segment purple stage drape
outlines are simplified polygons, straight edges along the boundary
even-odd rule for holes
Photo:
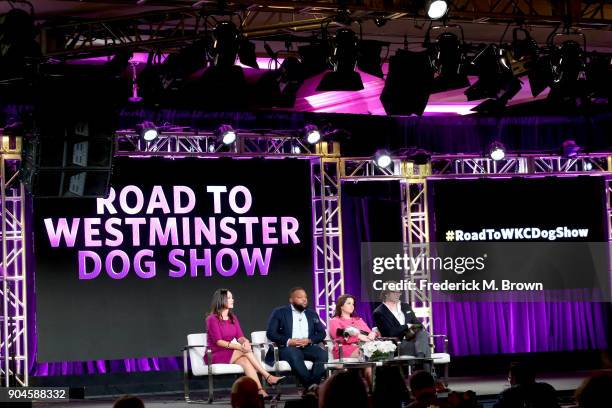
[[[450,352],[455,356],[510,353],[545,352],[603,349],[608,347],[608,332],[610,325],[610,303],[572,302],[488,302],[484,303],[460,302],[438,302],[433,305],[434,333],[448,335]],[[362,242],[401,242],[400,205],[398,200],[394,202],[388,197],[362,197],[359,192],[352,196],[350,189],[344,187],[342,202],[345,291],[357,296],[361,293],[360,262],[359,254]],[[372,325],[371,312],[376,303],[359,302],[356,309],[358,314]],[[435,347],[440,347],[441,343],[437,342]],[[363,190],[373,190],[369,187]]]

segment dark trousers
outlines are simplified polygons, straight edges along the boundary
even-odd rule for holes
[[[279,348],[279,359],[287,361],[291,367],[293,372],[304,387],[308,388],[310,385],[319,383],[325,374],[324,363],[328,362],[328,355],[326,351],[319,347],[314,345],[309,345],[302,348],[290,346]],[[303,361],[313,361],[313,366],[310,372]]]
[[[402,340],[399,346],[400,355],[408,355],[418,357],[422,357],[431,358],[431,350],[429,346],[429,335],[425,330],[421,330],[416,333],[416,337],[409,341],[405,340]],[[424,363],[422,367],[425,371],[432,372],[432,365],[428,363]]]

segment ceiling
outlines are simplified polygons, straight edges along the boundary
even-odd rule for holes
[[[547,0],[502,0],[495,2],[484,0],[455,0],[450,16],[450,23],[460,24],[466,41],[472,43],[510,41],[517,11],[508,7],[515,4],[525,15],[526,27],[536,41],[543,44],[561,18],[551,4],[560,3]],[[245,19],[245,28],[252,31],[253,38],[265,38],[271,44],[281,34],[306,36],[320,30],[321,20],[336,14],[337,2],[327,0],[315,1],[285,1],[263,0],[252,2],[236,0],[227,3]],[[217,1],[177,0],[172,1],[148,0],[34,0],[35,15],[41,27],[47,28],[75,21],[98,21],[104,19],[126,18],[143,13],[153,13],[165,10],[186,9],[189,14],[203,10],[214,11],[217,7]],[[376,39],[392,43],[392,48],[403,47],[405,40],[416,45],[425,37],[429,24],[421,9],[418,16],[406,7],[413,2],[405,0],[386,1],[380,0],[368,0],[357,2],[349,0],[349,12],[354,19],[361,20],[361,24],[351,24],[354,31],[362,30],[364,38]],[[584,34],[588,50],[612,52],[612,3],[599,9],[597,0],[582,0],[593,4],[582,3],[578,0],[567,0],[576,4],[583,19],[579,30]],[[58,47],[42,45],[47,54],[51,54],[66,51]],[[378,15],[386,17],[386,24],[380,28],[376,25],[373,18]],[[12,6],[7,2],[0,2],[0,12],[6,11]],[[168,33],[178,26],[175,20],[166,27]],[[273,32],[261,30],[271,25],[275,27]],[[194,24],[194,19],[184,19],[187,25]],[[284,40],[277,43],[275,49],[284,46]],[[14,2],[19,7],[27,7],[24,3]],[[263,55],[264,51],[260,43],[258,50]],[[365,6],[353,6],[352,3],[365,4]],[[331,27],[339,24],[332,22]]]

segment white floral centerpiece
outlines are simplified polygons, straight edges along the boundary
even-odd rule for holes
[[[370,361],[377,361],[387,359],[392,357],[397,347],[392,341],[386,340],[383,341],[377,340],[374,341],[366,342],[361,346],[364,356]]]

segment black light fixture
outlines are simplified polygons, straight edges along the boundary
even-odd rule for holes
[[[508,101],[520,91],[522,83],[519,79],[514,76],[512,69],[510,52],[494,44],[490,44],[477,54],[472,63],[478,73],[478,80],[464,92],[469,101],[480,99],[490,98],[471,110],[479,112],[497,113],[504,109]]]
[[[392,160],[391,153],[386,149],[380,149],[376,151],[373,159],[376,165],[381,168],[386,168],[390,166],[392,162]]]
[[[505,158],[506,152],[505,146],[500,142],[498,141],[493,141],[488,147],[488,155],[492,160],[497,161],[502,160]]]
[[[160,133],[158,128],[153,122],[149,121],[144,121],[137,126],[139,134],[143,141],[147,142],[151,142],[158,138]]]
[[[41,56],[41,49],[39,44],[35,41],[36,33],[36,28],[33,13],[33,7],[30,13],[18,8],[11,8],[7,13],[0,15],[0,57],[0,78],[23,77],[26,67],[32,65],[29,59]]]
[[[330,57],[330,62],[333,70],[326,73],[317,87],[316,91],[355,91],[364,89],[363,83],[359,74],[355,69],[357,63],[359,40],[357,36],[353,30],[346,28],[339,28],[334,38],[332,53]]]
[[[552,69],[552,77],[551,90],[548,96],[549,101],[556,103],[566,104],[570,106],[579,106],[586,102],[588,93],[586,75],[586,57],[584,53],[584,49],[577,41],[571,40],[566,40],[558,47],[553,52],[551,61]]]
[[[211,53],[213,58],[213,65],[221,67],[229,67],[234,65],[237,57],[240,44],[240,35],[239,31],[233,22],[229,21],[222,21],[217,24],[213,30],[212,35],[214,41],[211,49]]]
[[[573,140],[567,140],[563,142],[562,147],[562,152],[564,157],[571,158],[575,158],[581,150],[581,147],[577,145],[575,141]]]
[[[423,149],[416,149],[409,151],[406,155],[406,159],[410,161],[417,165],[424,165],[428,164],[431,160],[431,153]]]
[[[433,78],[433,68],[427,52],[414,52],[403,49],[399,49],[390,59],[389,64],[389,71],[385,80],[385,84],[380,96],[381,101],[385,110],[388,115],[409,115],[413,114],[422,115],[427,105],[431,90]]]
[[[221,143],[225,145],[229,145],[233,144],[236,140],[237,136],[236,132],[231,125],[224,124],[224,125],[219,126],[215,133],[217,137],[217,143]]]
[[[389,47],[390,43],[374,40],[360,40],[359,46],[357,66],[361,71],[380,78],[383,78],[382,63],[381,52],[383,47]]]
[[[435,71],[435,78],[432,87],[432,93],[440,92],[448,90],[463,88],[470,85],[465,68],[465,53],[463,45],[463,40],[456,34],[452,32],[446,31],[439,35],[434,43],[429,43],[426,40],[426,45],[432,54],[432,58]]]
[[[316,125],[309,124],[304,127],[303,133],[305,141],[309,144],[314,144],[318,143],[321,139],[322,137],[321,133],[319,129]]]

